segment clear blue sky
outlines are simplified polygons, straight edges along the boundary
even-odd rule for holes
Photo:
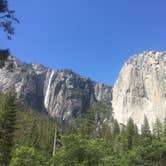
[[[139,53],[145,50],[153,50],[166,51],[166,0],[27,0],[9,0],[11,3],[11,7],[16,10],[16,14],[22,23],[16,26],[16,33],[12,41],[8,41],[2,38],[0,39],[1,47],[9,47],[15,56],[26,62],[39,63],[54,69],[59,69],[66,68],[71,69],[80,74],[89,77],[94,80],[112,85],[116,79],[123,64],[128,58],[134,54]]]

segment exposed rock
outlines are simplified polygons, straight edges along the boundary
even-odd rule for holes
[[[151,127],[156,118],[158,118],[162,121],[166,116],[166,53],[159,52],[155,52],[151,51],[152,52],[145,52],[141,54],[135,56],[129,59],[124,65],[120,73],[119,77],[114,86],[113,91],[113,100],[112,104],[115,117],[120,123],[125,124],[130,116],[140,128],[143,121],[145,115],[147,117]]]
[[[56,117],[62,120],[69,121],[79,116],[84,112],[86,112],[89,107],[95,102],[99,101],[103,101],[111,104],[112,88],[103,84],[99,84],[94,82],[87,78],[82,77],[69,70],[57,70],[57,71],[46,68],[42,65],[28,64],[23,63],[11,56],[9,56],[3,67],[0,70],[0,91],[4,92],[10,88],[15,88],[17,93],[17,97],[23,100],[27,104],[32,107],[40,111],[47,111],[52,117]]]
[[[112,100],[112,89],[108,86],[102,83],[96,83],[94,87],[95,97],[98,101],[101,101],[107,104],[111,105],[112,103],[111,104]]]
[[[81,76],[69,70],[52,70],[41,65],[23,63],[11,56],[8,57],[7,61],[3,62],[3,65],[0,69],[0,91],[4,92],[10,88],[15,88],[17,93],[17,97],[21,99],[30,106],[40,111],[45,111],[53,117],[56,117],[62,120],[69,121],[79,116],[83,113],[87,111],[90,106],[97,101],[101,101],[109,105],[112,105],[115,118],[121,123],[125,124],[130,116],[137,124],[139,129],[146,115],[151,125],[151,127],[156,118],[163,120],[166,115],[166,53],[158,52],[145,52],[131,58],[125,63],[115,84],[112,93],[112,88],[101,83],[97,83]],[[113,101],[111,100],[113,95]]]

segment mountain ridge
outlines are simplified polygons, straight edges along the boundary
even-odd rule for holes
[[[110,98],[112,98],[112,89],[111,87],[101,83],[98,83],[80,75],[75,73],[71,70],[62,69],[60,70],[53,70],[49,68],[44,67],[43,65],[23,63],[12,56],[9,56],[6,62],[5,61],[4,67],[0,69],[0,76],[1,74],[0,83],[0,91],[5,91],[11,87],[14,86],[16,90],[17,97],[27,102],[28,105],[39,110],[49,112],[50,116],[59,118],[62,120],[70,120],[79,116],[84,112],[86,112],[90,106],[94,103],[98,101],[105,101],[111,105]]]
[[[114,117],[121,123],[126,124],[130,116],[137,123],[139,128],[143,122],[144,116],[146,116],[150,123],[150,127],[154,123],[155,119],[163,120],[166,115],[166,52],[152,51],[145,51],[130,58],[125,62],[113,87],[93,81],[89,78],[81,76],[70,70],[65,69],[57,70],[53,70],[42,65],[34,64],[29,64],[23,63],[12,56],[9,56],[8,60],[5,62],[4,67],[0,69],[0,91],[4,91],[12,86],[14,86],[16,90],[18,98],[25,100],[28,104],[28,105],[41,111],[46,111],[50,116],[58,118],[65,121],[70,121],[78,117],[83,113],[85,113],[95,102],[105,102],[113,109]]]

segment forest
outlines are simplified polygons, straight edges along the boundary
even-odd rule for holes
[[[151,131],[149,125],[147,118],[145,117],[140,132],[132,118],[128,120],[127,125],[119,124],[113,117],[113,109],[112,111],[102,103],[97,103],[88,110],[86,114],[71,123],[60,122],[60,120],[51,118],[45,113],[43,113],[32,110],[16,99],[15,93],[11,89],[8,93],[0,95],[0,166],[78,166],[165,166],[166,162],[166,120],[162,124],[157,118]]]
[[[0,93],[0,166],[166,166],[166,117],[163,123],[157,118],[151,129],[146,116],[144,118],[144,122],[140,129],[131,118],[129,118],[127,124],[119,124],[117,120],[113,118],[114,111],[103,103],[95,103],[86,113],[69,123],[50,117],[47,113],[34,110],[21,101],[18,100],[14,90],[10,90],[4,94]],[[15,11],[10,9],[8,4],[8,0],[0,0],[0,30],[5,33],[6,36],[10,41],[15,33],[13,25],[20,22],[15,16]],[[0,53],[0,68],[3,68],[4,63],[10,50],[5,49],[2,57],[2,49]],[[129,38],[128,33],[124,32],[124,27],[123,30],[120,34],[127,34],[127,38]],[[139,44],[144,43],[145,38],[144,37]],[[133,22],[128,26],[133,28]],[[134,43],[133,40],[127,45],[131,47],[131,42]],[[147,32],[143,35],[138,33],[139,36],[145,36]],[[143,24],[140,24],[141,28],[135,24],[141,30]],[[161,39],[160,33],[156,33]],[[104,45],[110,45],[110,43],[104,43]],[[147,15],[150,11],[145,10]],[[153,7],[152,12],[156,14]],[[138,20],[136,17],[131,20]],[[150,29],[153,27],[150,23]],[[153,41],[151,39],[147,44]],[[118,51],[120,48],[118,42]],[[118,25],[117,29],[122,26]],[[119,4],[118,6],[118,14],[119,12]],[[46,14],[45,9],[43,13]],[[160,11],[164,11],[162,8]],[[45,17],[41,19],[43,21]],[[95,24],[95,26],[101,24]],[[165,26],[161,24],[163,28]],[[149,28],[146,28],[149,32]],[[32,36],[37,34],[31,34]],[[100,18],[99,16],[96,20]],[[138,39],[134,36],[139,41]]]

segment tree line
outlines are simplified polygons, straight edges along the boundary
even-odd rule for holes
[[[0,165],[5,166],[50,166],[126,166],[165,166],[166,162],[166,119],[163,124],[157,118],[151,131],[146,117],[144,118],[144,122],[141,127],[141,131],[139,133],[137,126],[131,118],[128,121],[126,125],[119,124],[110,114],[112,114],[109,108],[103,104],[99,103],[93,106],[81,117],[69,124],[59,123],[58,120],[51,118],[47,115],[39,113],[35,110],[31,110],[18,101],[14,92],[11,91],[0,95]],[[108,116],[113,118],[108,119]]]

